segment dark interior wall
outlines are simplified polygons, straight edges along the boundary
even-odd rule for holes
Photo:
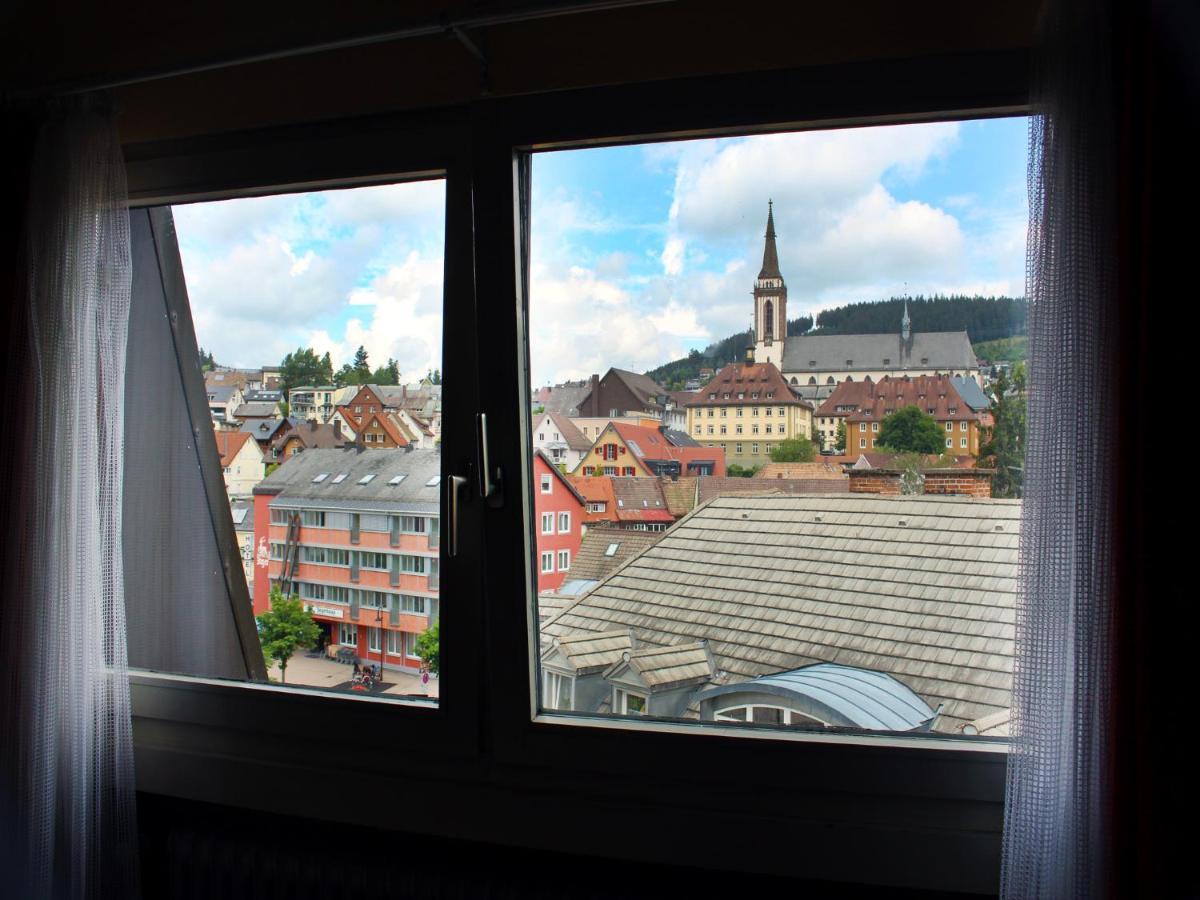
[[[487,94],[497,96],[715,74],[1030,47],[1039,3],[1034,0],[997,4],[965,4],[944,0],[914,5],[874,0],[854,4],[852,15],[841,4],[677,0],[647,6],[566,16],[472,30],[469,35],[489,59]],[[0,29],[18,37],[0,58],[0,81],[26,91],[66,82],[116,79],[138,73],[338,39],[466,13],[515,7],[515,3],[454,4],[439,0],[394,4],[374,3],[330,5],[309,0],[287,4],[166,4],[127,0],[117,6],[82,6],[69,29],[60,28],[52,4],[11,4]],[[467,102],[484,95],[479,63],[453,36],[438,35],[260,64],[126,87],[117,91],[124,141],[134,142]]]
[[[521,898],[531,900],[660,900],[677,897],[775,897],[954,900],[967,895],[836,884],[794,878],[707,871],[700,867],[705,855],[721,845],[720,834],[697,827],[697,869],[520,849],[328,823],[319,820],[250,812],[154,795],[139,795],[138,811],[144,896],[169,900],[188,900],[215,897],[252,897],[256,900],[397,900],[447,898]],[[548,822],[523,822],[520,809],[512,810],[514,828],[550,827]]]

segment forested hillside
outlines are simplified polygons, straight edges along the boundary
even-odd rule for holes
[[[1026,314],[1025,298],[965,296],[940,296],[928,298],[918,296],[908,300],[913,331],[967,331],[972,343],[997,340],[1024,334]],[[810,316],[788,321],[788,335],[890,333],[899,331],[904,302],[901,297],[885,300],[847,305],[819,313],[815,330]],[[715,369],[742,358],[753,340],[751,331],[747,330],[711,344],[702,351],[693,350],[688,357],[670,362],[647,372],[649,376],[670,389],[679,389],[687,379],[697,377],[701,368],[710,367]]]

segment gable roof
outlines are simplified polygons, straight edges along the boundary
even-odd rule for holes
[[[235,418],[275,418],[279,412],[279,404],[275,402],[253,401],[255,402],[243,402],[234,412]]]
[[[560,435],[562,440],[569,449],[576,451],[587,451],[591,447],[593,442],[584,435],[568,416],[562,413],[547,411],[543,414],[549,418]]]
[[[621,660],[613,664],[603,675],[607,679],[618,677],[626,670],[632,670],[649,689],[658,690],[707,682],[716,674],[717,669],[706,639],[693,642],[681,643],[669,646],[639,646],[623,654]]]
[[[881,421],[889,411],[915,405],[939,421],[978,420],[978,413],[962,400],[949,376],[922,376],[885,377],[877,382],[841,382],[817,411],[816,416],[844,416],[849,421],[873,420]]]
[[[577,674],[588,674],[601,671],[622,659],[623,655],[635,647],[635,641],[629,629],[615,629],[604,632],[581,634],[561,637],[552,641],[550,646],[542,653],[543,659],[556,650],[575,668]]]
[[[567,415],[578,412],[584,399],[590,394],[590,387],[587,382],[575,383],[567,383],[542,389],[537,402],[541,404],[546,412],[550,412]]]
[[[702,479],[697,476],[682,476],[676,479],[664,479],[659,483],[667,508],[675,518],[679,518],[692,511],[696,507],[698,492],[698,482]]]
[[[718,665],[733,682],[826,662],[887,673],[902,682],[933,708],[946,704],[936,727],[944,732],[1010,707],[1020,501],[967,499],[954,497],[816,496],[719,497],[679,522],[655,544],[544,624],[543,634],[556,637],[630,628],[638,642],[663,645],[706,638]]]
[[[218,430],[214,430],[217,447],[221,460],[221,465],[225,467],[230,466],[235,458],[250,438],[250,434],[241,430]],[[256,452],[259,449],[255,445]]]
[[[677,518],[670,512],[664,499],[659,479],[655,477],[627,477],[611,476],[613,494],[616,500],[616,513],[619,521],[672,522]]]
[[[898,333],[839,335],[804,335],[788,337],[785,344],[782,368],[784,372],[834,372],[850,370],[897,371],[914,368],[953,371],[978,368],[978,363],[966,331],[946,332],[913,332],[909,342],[905,342]]]
[[[372,423],[376,423],[393,442],[401,447],[406,446],[409,442],[402,432],[398,429],[392,417],[387,415],[382,415],[378,412],[364,414],[357,431],[360,435],[370,427]]]
[[[586,508],[586,502],[585,498],[568,477],[563,474],[555,463],[542,450],[536,450],[535,455],[579,503],[582,507]]]
[[[647,461],[678,461],[685,474],[689,463],[714,462],[714,475],[724,475],[726,470],[724,452],[722,448],[698,446],[676,446],[657,428],[613,422],[608,427],[614,429],[624,443],[643,465]]]
[[[270,441],[275,435],[289,420],[281,418],[267,420],[258,419],[241,423],[240,430],[251,435],[258,441]]]
[[[666,393],[660,385],[647,375],[611,367],[605,377],[612,375],[618,379],[649,409],[660,407],[658,398]]]
[[[954,386],[962,400],[973,409],[979,412],[989,409],[991,404],[989,398],[974,378],[967,376],[956,376],[951,379]]]
[[[278,443],[283,445],[293,440],[298,440],[306,450],[311,449],[322,449],[339,448],[350,442],[349,436],[344,433],[339,433],[332,424],[320,424],[310,420],[296,426],[278,439]]]
[[[665,532],[658,532],[608,528],[589,528],[571,562],[570,575],[571,580],[602,581],[626,561],[638,555],[659,541]]]
[[[602,521],[618,521],[616,511],[617,507],[612,478],[607,476],[580,476],[572,475],[569,479],[585,502],[603,503],[607,506],[603,512],[592,512],[585,509],[582,520],[587,523]]]

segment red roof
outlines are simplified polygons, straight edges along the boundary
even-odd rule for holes
[[[247,441],[251,438],[250,433],[242,431],[230,431],[214,430],[218,452],[221,458],[221,467],[228,467]]]
[[[733,363],[723,367],[702,389],[692,394],[685,404],[689,408],[710,406],[790,404],[811,407],[810,403],[795,394],[775,365],[771,363]]]
[[[671,444],[657,428],[613,422],[609,425],[614,429],[628,448],[641,462],[645,460],[670,460],[679,462],[683,470],[682,474],[688,474],[688,464],[711,461],[713,465],[712,475],[724,476],[726,472],[724,450],[719,447],[706,447],[702,446],[680,447]]]
[[[590,512],[585,509],[583,521],[589,523],[604,521],[617,522],[618,518],[616,512],[617,506],[611,478],[607,476],[572,476],[569,481],[586,502],[605,503],[605,512]]]
[[[869,421],[881,421],[890,412],[909,406],[917,406],[938,421],[979,421],[979,415],[962,400],[949,376],[916,376],[899,378],[886,377],[878,382],[841,382],[816,412],[817,416],[845,416],[848,422]],[[844,408],[853,406],[853,411]]]

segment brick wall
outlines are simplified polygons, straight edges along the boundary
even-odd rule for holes
[[[970,469],[949,468],[924,470],[924,493],[932,495],[958,495],[987,498],[991,498],[991,482],[994,472],[990,469]],[[851,469],[849,473],[849,492],[856,493],[887,495],[902,495],[901,473],[895,470],[881,469]]]
[[[902,494],[901,483],[901,474],[896,471],[881,469],[867,469],[857,470],[851,469],[849,473],[849,492],[855,493],[898,495]]]

